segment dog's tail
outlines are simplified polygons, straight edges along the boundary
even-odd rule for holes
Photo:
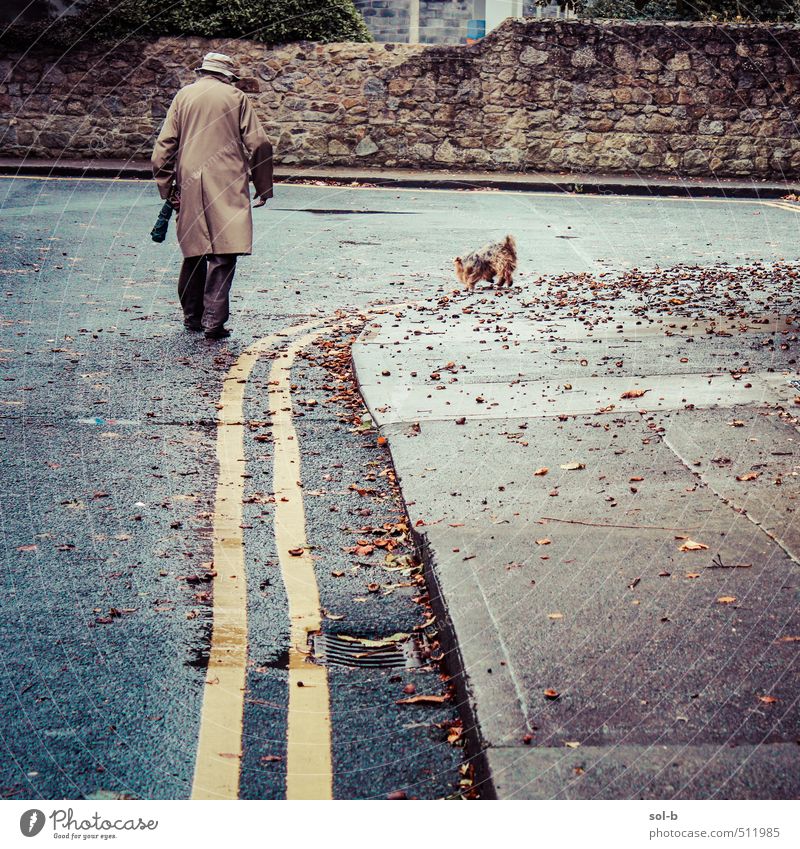
[[[505,236],[504,246],[515,252],[516,252],[516,242],[514,238],[511,234]]]

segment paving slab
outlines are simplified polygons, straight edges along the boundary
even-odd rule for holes
[[[552,352],[556,318],[541,321],[519,314],[492,332],[487,356],[472,341],[495,317],[492,306],[476,304],[456,322],[439,320],[441,303],[377,317],[353,349],[354,364],[367,405],[389,444],[408,510],[451,627],[450,656],[473,740],[483,748],[494,793],[501,798],[742,798],[795,795],[800,789],[797,745],[797,685],[791,671],[796,652],[800,535],[793,513],[800,490],[800,436],[793,415],[793,347],[766,344],[794,334],[791,320],[740,322],[711,317],[690,330],[692,319],[636,325],[637,317],[622,313],[602,327],[563,327],[562,345]],[[635,399],[621,396],[636,388],[649,390]],[[684,349],[692,349],[688,364],[679,362]],[[772,765],[777,782],[765,781]]]
[[[489,750],[488,757],[498,792],[503,798],[530,799],[702,799],[723,798],[746,799],[791,799],[796,794],[796,744],[774,744],[758,746],[656,746],[582,747],[576,750],[500,748]]]

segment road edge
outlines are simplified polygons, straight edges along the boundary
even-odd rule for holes
[[[425,532],[413,527],[403,491],[401,477],[397,471],[392,450],[392,440],[387,438],[386,446],[410,529],[412,542],[423,567],[423,572],[430,595],[430,602],[440,628],[440,640],[445,659],[444,666],[455,688],[457,710],[463,719],[464,735],[467,744],[465,761],[475,767],[475,788],[479,790],[483,800],[494,800],[498,798],[487,754],[487,746],[484,740],[477,714],[477,704],[448,605],[441,587],[434,550]],[[376,417],[362,390],[356,359],[351,345],[350,354],[351,366],[355,384],[363,403],[375,423]],[[361,337],[367,330],[366,326],[353,345],[357,344]],[[376,429],[381,434],[381,428],[376,424]]]
[[[275,180],[280,184],[302,184],[317,181],[345,187],[367,187],[391,189],[424,189],[457,190],[488,189],[526,193],[562,193],[571,194],[700,198],[705,197],[756,199],[779,199],[790,193],[800,193],[800,184],[788,181],[759,183],[747,180],[682,178],[659,174],[645,177],[638,175],[552,173],[428,171],[423,170],[376,168],[298,168],[276,167]],[[0,176],[19,177],[152,180],[152,170],[149,161],[103,160],[75,160],[17,159],[0,157]]]

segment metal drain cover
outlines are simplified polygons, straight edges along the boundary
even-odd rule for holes
[[[376,668],[417,668],[423,666],[416,640],[412,637],[405,635],[398,639],[374,640],[355,638],[343,635],[329,634],[313,634],[310,641],[315,662],[329,666],[333,665],[351,667]]]

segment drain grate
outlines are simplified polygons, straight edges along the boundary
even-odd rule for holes
[[[311,635],[310,642],[313,660],[321,665],[372,668],[417,668],[423,666],[417,641],[408,634],[382,640],[359,639],[343,635],[327,634]]]

